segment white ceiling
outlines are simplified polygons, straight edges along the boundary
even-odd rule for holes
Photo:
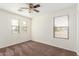
[[[37,9],[41,10],[40,11],[39,13],[48,13],[58,10],[70,7],[70,6],[74,6],[76,4],[72,3],[40,3],[41,7]],[[17,10],[21,7],[25,7],[27,5],[23,3],[0,3],[0,9],[2,9],[15,13],[23,16],[27,16],[30,17],[30,13],[29,15],[28,10],[24,11],[19,11]],[[34,14],[36,13],[35,11]]]

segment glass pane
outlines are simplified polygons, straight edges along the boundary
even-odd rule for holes
[[[22,23],[23,26],[26,26],[26,22],[24,20]]]
[[[12,27],[11,28],[13,33],[18,33],[19,31],[19,20],[17,20],[13,19],[12,21],[11,19],[11,25]]]
[[[20,25],[17,23],[20,21],[16,20],[12,20],[12,25],[16,26]]]
[[[55,17],[54,20],[54,37],[59,38],[68,38],[68,16],[61,16],[59,17]]]
[[[22,29],[23,31],[27,31],[27,26],[26,21],[23,21],[22,24]]]

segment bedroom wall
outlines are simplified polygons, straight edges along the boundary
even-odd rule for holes
[[[73,51],[76,51],[77,47],[76,46],[76,41],[77,43],[76,38],[76,6],[75,5],[73,6],[72,7],[60,10],[59,10],[55,12],[48,13],[36,15],[37,16],[33,17],[32,24],[32,40],[36,41],[50,45],[62,48]],[[53,17],[56,16],[60,16],[61,15],[69,15],[69,40],[65,39],[61,39],[53,38]]]
[[[4,10],[0,10],[0,48],[6,47],[12,45],[23,42],[30,40],[31,40],[31,19],[27,17],[25,17],[15,14],[8,12]],[[20,32],[22,33],[13,34],[11,30],[11,21],[12,19],[16,19],[21,21],[24,20],[27,22],[27,28],[28,26],[27,31],[26,33]]]
[[[77,52],[79,56],[79,4],[77,4]]]

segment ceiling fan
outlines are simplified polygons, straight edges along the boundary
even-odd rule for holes
[[[36,9],[41,6],[39,5],[41,4],[37,4],[35,5],[31,3],[30,4],[29,2],[28,7],[22,7],[18,10],[20,11],[27,10],[28,8],[29,13],[32,13],[32,11],[38,12],[40,11]]]

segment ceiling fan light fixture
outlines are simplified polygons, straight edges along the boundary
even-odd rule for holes
[[[39,5],[41,4],[37,4],[35,5],[31,3],[30,4],[29,2],[28,7],[22,7],[18,10],[21,11],[29,9],[28,10],[30,14],[32,11],[38,12],[40,11],[36,9],[41,6]]]

